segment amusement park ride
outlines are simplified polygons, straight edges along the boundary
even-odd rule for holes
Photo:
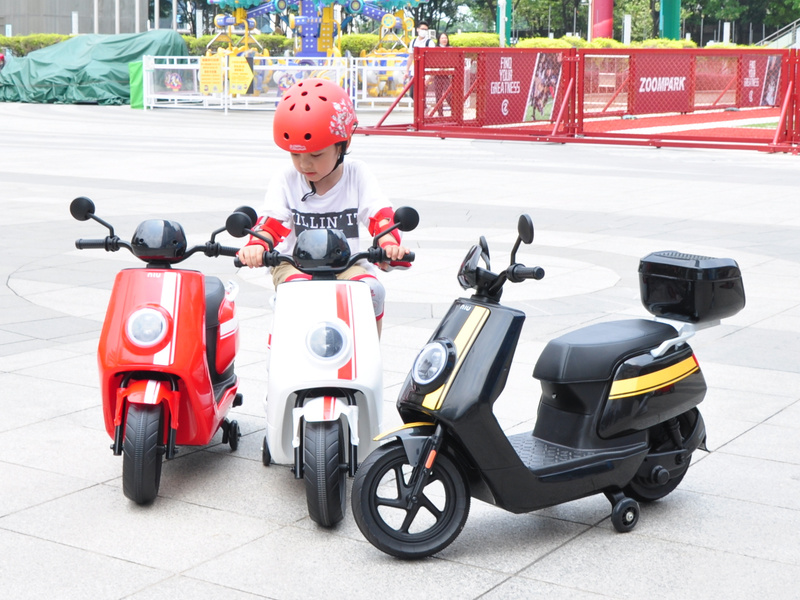
[[[265,3],[261,0],[210,0],[211,3],[231,13],[216,15],[215,26],[231,31],[235,26],[245,31],[240,45],[256,43],[249,32],[255,27],[255,16],[277,15],[281,22],[294,33],[296,43],[294,55],[298,57],[317,58],[321,57],[340,56],[340,33],[356,15],[379,21],[381,41],[385,38],[402,40],[404,51],[413,35],[414,29],[413,19],[406,17],[403,7],[407,5],[416,6],[428,0],[374,0],[368,3],[361,0],[272,0]]]
[[[325,77],[346,85],[341,70],[332,69],[330,60],[341,56],[341,34],[356,15],[377,21],[380,25],[378,43],[371,52],[361,52],[370,67],[363,76],[368,96],[397,96],[402,89],[404,68],[408,57],[408,46],[414,35],[414,21],[404,13],[404,6],[417,6],[425,0],[288,0],[209,0],[225,13],[215,16],[215,25],[220,31],[209,44],[209,49],[214,42],[227,42],[227,46],[220,49],[218,53],[246,57],[254,69],[254,96],[264,92],[271,81],[277,86],[279,95],[297,79],[307,76]],[[291,57],[271,57],[252,35],[258,16],[274,15],[282,26],[292,32],[295,43]],[[264,66],[273,72],[265,77]],[[234,43],[234,29],[239,37]]]

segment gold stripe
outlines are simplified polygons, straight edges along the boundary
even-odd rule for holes
[[[423,401],[422,406],[431,410],[438,410],[449,390],[469,350],[480,332],[490,313],[489,309],[479,306],[473,306],[469,316],[461,328],[454,341],[456,349],[456,364],[450,376],[445,384],[436,390],[427,394]]]
[[[609,396],[610,400],[629,397],[650,392],[673,384],[700,370],[693,356],[676,364],[653,373],[637,377],[614,381],[612,384]]]
[[[431,422],[414,422],[412,423],[408,423],[401,426],[388,431],[384,432],[373,438],[373,441],[378,441],[387,437],[402,430],[416,427],[427,426],[435,426],[435,424]]]

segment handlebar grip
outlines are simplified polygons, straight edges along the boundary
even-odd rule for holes
[[[545,275],[544,269],[540,267],[527,267],[520,265],[513,265],[508,272],[508,280],[516,283],[528,279],[541,280]]]
[[[244,265],[237,256],[237,257],[234,258],[234,265],[236,268],[240,268],[244,267]]]
[[[106,239],[79,239],[75,241],[75,245],[77,249],[98,249],[107,250],[107,243]]]
[[[223,256],[236,257],[240,249],[235,247],[220,246],[219,250],[219,254]]]

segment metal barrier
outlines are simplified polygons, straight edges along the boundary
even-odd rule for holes
[[[143,60],[143,91],[145,108],[172,107],[236,110],[273,110],[285,90],[298,80],[310,77],[321,77],[335,81],[348,90],[357,109],[385,109],[397,101],[397,106],[410,110],[413,104],[410,97],[398,99],[403,90],[403,79],[405,72],[405,58],[388,54],[384,57],[348,58],[241,57],[220,55],[209,57],[160,57],[146,56]]]
[[[798,51],[769,49],[697,50],[633,49],[492,49],[424,48],[415,55],[415,80],[412,87],[415,100],[412,124],[385,126],[382,118],[376,127],[359,129],[363,133],[506,139],[560,142],[617,143],[663,146],[711,146],[797,153],[800,143],[798,72]]]

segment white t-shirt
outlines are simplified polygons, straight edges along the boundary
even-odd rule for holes
[[[292,231],[275,249],[283,253],[291,253],[294,248],[298,234],[306,229],[329,228],[342,230],[347,237],[352,253],[360,252],[359,233],[359,224],[368,227],[370,218],[382,209],[392,205],[381,190],[377,179],[362,161],[347,158],[343,163],[343,174],[335,186],[324,195],[312,194],[303,202],[302,198],[312,190],[303,176],[292,165],[273,177],[269,183],[265,198],[263,216],[275,218]]]

